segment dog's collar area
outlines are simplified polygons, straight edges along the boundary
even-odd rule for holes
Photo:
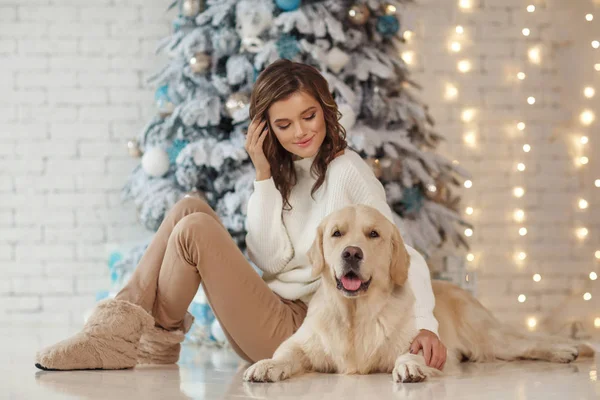
[[[335,277],[336,281],[337,289],[351,296],[357,295],[358,294],[367,290],[372,280],[372,276],[368,281],[361,282],[361,285],[355,290],[350,290],[345,288],[343,284],[341,278],[340,280],[337,276]],[[344,275],[344,276],[348,276],[357,277],[355,273],[351,271]]]

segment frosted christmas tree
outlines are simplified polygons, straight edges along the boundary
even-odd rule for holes
[[[142,158],[123,191],[125,199],[135,201],[139,219],[148,230],[156,231],[169,209],[184,196],[203,196],[217,213],[240,248],[246,255],[245,234],[246,204],[253,188],[255,171],[244,146],[249,120],[248,103],[254,82],[261,71],[277,59],[284,58],[315,66],[327,80],[342,115],[341,123],[347,132],[348,145],[367,161],[384,186],[398,226],[406,243],[416,248],[427,258],[444,243],[454,248],[468,247],[460,226],[471,227],[460,215],[458,207],[460,199],[449,191],[452,185],[459,186],[469,175],[456,163],[448,160],[434,151],[444,136],[434,130],[432,118],[416,94],[416,85],[410,81],[407,66],[400,56],[403,40],[401,28],[404,2],[385,1],[299,0],[178,0],[169,7],[179,9],[171,35],[160,42],[157,50],[167,52],[170,60],[167,66],[148,81],[156,87],[157,115],[129,145],[130,155]],[[141,246],[125,256],[114,254],[110,264],[113,281],[121,286],[135,267],[145,248]],[[467,288],[469,284],[462,255],[440,263],[450,268],[433,270],[433,278],[450,279]],[[212,316],[207,305],[194,310],[194,306],[206,304],[200,292],[198,302],[191,304],[200,324],[210,324]],[[213,337],[221,335],[213,325]]]

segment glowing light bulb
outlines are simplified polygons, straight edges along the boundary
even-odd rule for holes
[[[580,164],[584,165],[588,164],[589,160],[588,157],[584,156],[580,157],[579,160]]]
[[[584,199],[579,199],[578,205],[580,209],[584,209],[588,208],[588,202]]]
[[[467,258],[468,261],[472,261],[476,258],[475,257],[472,253],[469,253],[466,258]]]
[[[592,87],[586,87],[584,90],[584,96],[588,98],[590,98],[594,97],[595,93],[595,89]]]
[[[520,294],[518,297],[518,301],[521,303],[524,303],[525,302],[527,298],[524,294]]]
[[[469,188],[471,188],[473,184],[471,180],[466,180],[464,183],[464,187],[468,189]]]
[[[455,99],[458,95],[458,90],[454,85],[448,84],[446,86],[446,90],[445,95],[446,99],[450,100]]]
[[[599,188],[600,188],[600,179],[596,179],[595,182],[595,186]]]
[[[591,293],[587,292],[583,295],[583,299],[586,301],[587,301],[591,300],[592,296]]]
[[[455,41],[451,43],[450,48],[453,52],[460,52],[462,47],[460,43]]]
[[[590,110],[584,110],[580,115],[580,122],[584,125],[590,125],[595,119],[595,114]]]
[[[589,279],[593,281],[597,280],[598,276],[596,272],[590,272],[589,277]]]
[[[475,113],[476,113],[474,109],[470,108],[471,109],[464,109],[461,115],[461,119],[464,121],[462,122],[470,122],[474,119]]]
[[[596,71],[600,71],[600,63],[596,63],[594,66],[594,67]]]
[[[589,232],[587,228],[583,227],[577,229],[577,234],[578,238],[583,239],[585,239],[587,236]]]
[[[518,163],[517,167],[518,171],[522,172],[525,171],[526,167],[524,163]]]
[[[472,7],[472,1],[470,0],[459,0],[459,7],[465,10],[471,9]]]
[[[410,30],[406,30],[403,34],[403,38],[408,41],[409,40],[413,38],[414,34],[414,32]]]
[[[474,211],[473,207],[467,207],[465,211],[467,215],[472,215]]]
[[[409,65],[413,64],[414,60],[414,52],[412,51],[406,51],[401,54],[401,57],[405,63]]]
[[[532,105],[535,104],[536,100],[535,97],[531,96],[527,99],[528,104]]]
[[[464,230],[465,236],[470,237],[473,235],[473,230],[471,229],[467,229],[465,231]]]
[[[528,5],[527,7],[527,11],[531,13],[533,13],[535,10],[536,9],[534,5]]]
[[[588,13],[585,17],[588,22],[591,22],[594,18],[592,14]]]
[[[530,317],[529,319],[528,317],[527,323],[528,327],[533,330],[536,326],[537,325],[537,321],[536,318],[532,317]]]
[[[463,73],[466,73],[470,71],[472,67],[471,62],[468,60],[462,60],[458,62],[457,66],[459,71]]]
[[[518,256],[517,254],[518,259],[522,261],[526,259],[527,255],[525,252],[520,252],[519,254],[518,252]]]
[[[514,211],[513,216],[515,220],[515,221],[520,222],[524,221],[525,213],[522,209],[518,209]]]
[[[586,136],[582,136],[580,139],[580,143],[585,145],[586,144],[589,142],[589,138]]]
[[[527,229],[524,227],[523,227],[519,229],[519,232],[520,236],[524,236],[527,235]]]
[[[598,49],[600,46],[600,42],[597,40],[593,40],[591,44],[594,49]]]
[[[528,36],[529,36],[531,32],[530,29],[526,28],[525,28],[522,30],[522,34],[527,37]]]
[[[528,144],[524,144],[523,147],[523,151],[527,153],[531,151],[531,146]]]
[[[595,251],[595,257],[596,259],[600,259],[600,250],[596,250],[598,251]]]
[[[513,190],[513,192],[514,196],[518,198],[522,197],[525,193],[525,192],[524,188],[520,187],[515,187]]]
[[[536,64],[540,63],[541,59],[541,52],[539,48],[538,47],[534,47],[534,48],[529,49],[528,53],[528,57],[531,62]]]
[[[533,276],[533,280],[536,282],[540,282],[541,280],[541,275],[539,274],[534,274]]]
[[[597,328],[600,328],[600,317],[596,317],[598,318],[595,318],[594,322],[594,326]]]
[[[526,74],[524,72],[520,72],[517,74],[517,78],[520,80],[524,80],[526,78]]]
[[[455,30],[457,34],[462,34],[460,35],[464,34],[464,30],[463,26],[459,26],[461,25],[457,26],[456,26]]]
[[[522,131],[526,128],[526,124],[523,122],[519,122],[517,125],[517,129],[521,131]]]
[[[386,14],[389,15],[394,14],[396,11],[396,7],[394,5],[390,4],[389,3],[386,7]]]

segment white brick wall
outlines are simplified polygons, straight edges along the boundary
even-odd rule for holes
[[[597,83],[590,41],[598,29],[583,20],[589,1],[548,1],[547,9],[540,1],[535,14],[525,13],[526,0],[475,0],[472,11],[459,11],[458,1],[422,0],[408,16],[417,35],[406,47],[416,52],[414,79],[424,85],[422,97],[429,105],[440,132],[448,136],[440,150],[474,173],[474,188],[462,191],[463,206],[474,206],[475,235],[471,238],[481,300],[503,319],[521,324],[529,316],[542,316],[574,292],[590,290],[595,298],[581,306],[598,308],[598,285],[590,285],[587,274],[599,265],[593,256],[600,232],[599,191],[593,184],[598,177],[598,141],[592,129],[578,126],[576,117],[585,104],[597,110],[597,100],[584,102],[580,92],[584,85]],[[169,32],[173,14],[165,14],[167,0],[1,0],[0,5],[0,223],[0,321],[80,324],[83,312],[94,303],[94,293],[109,286],[106,262],[107,244],[129,241],[148,235],[138,224],[132,204],[121,206],[116,200],[121,187],[136,162],[127,156],[126,141],[137,133],[155,112],[152,88],[143,86],[144,78],[164,65],[165,60],[153,55],[156,41]],[[576,133],[590,135],[587,154],[591,162],[582,170],[572,163],[577,152],[571,137]],[[465,26],[462,52],[455,54],[447,50],[457,24]],[[538,67],[527,64],[527,51],[531,44],[542,44],[544,62]],[[521,238],[512,215],[514,208],[524,208],[529,234]],[[443,98],[446,83],[458,86],[459,98],[451,102]],[[474,107],[478,112],[472,124],[461,122],[461,110]],[[473,71],[461,75],[455,66],[460,59],[470,59]],[[587,241],[576,240],[574,229],[584,223],[590,231]],[[463,134],[472,130],[477,133],[477,147],[464,145]],[[512,196],[512,187],[522,184],[528,192],[521,200]],[[585,197],[591,205],[587,211],[576,210],[578,197]],[[513,256],[516,251],[528,252],[525,262],[515,263]],[[528,77],[522,83],[513,77],[523,67]],[[528,95],[536,95],[537,103],[532,108],[525,103]],[[514,127],[521,119],[528,124],[524,134]],[[516,173],[516,162],[525,162],[528,170]],[[528,39],[519,33],[525,25],[533,31]],[[544,278],[537,285],[530,277],[537,272]],[[521,292],[528,296],[522,305],[515,300]],[[521,149],[525,142],[533,147],[527,155]]]
[[[165,57],[153,55],[157,40],[169,33],[173,13],[165,13],[168,2],[160,0],[142,1],[107,0],[77,1],[55,0],[1,0],[0,6],[0,171],[0,322],[16,322],[81,324],[83,313],[94,304],[96,291],[109,288],[107,261],[108,245],[135,241],[149,235],[137,222],[133,206],[114,204],[127,176],[137,162],[127,155],[126,141],[137,134],[154,112],[153,89],[144,85],[145,78],[164,65]]]

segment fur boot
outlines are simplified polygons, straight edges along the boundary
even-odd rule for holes
[[[173,331],[169,331],[157,326],[151,328],[142,335],[138,349],[137,360],[137,364],[174,364],[179,360],[181,345],[185,338],[185,334],[190,330],[195,318],[188,312],[184,318],[184,324],[182,328]]]
[[[136,364],[138,345],[143,332],[154,325],[154,319],[150,314],[140,307],[130,302],[112,299],[107,299],[98,303],[82,330],[73,336],[38,352],[35,363],[36,367],[45,370],[119,369],[133,368]]]

